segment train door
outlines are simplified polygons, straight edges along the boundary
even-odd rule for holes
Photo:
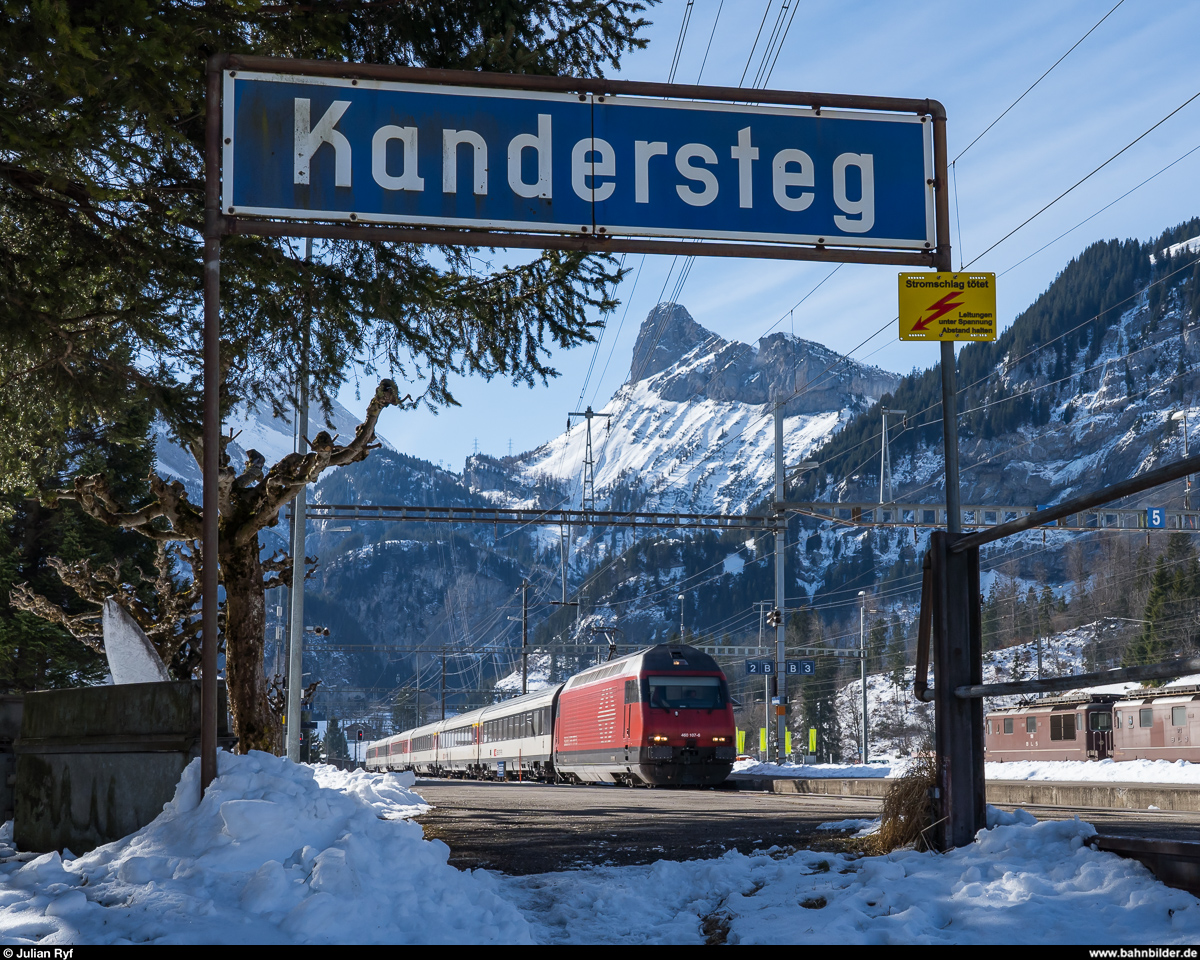
[[[1111,756],[1113,745],[1112,714],[1110,707],[1103,709],[1087,711],[1088,727],[1088,757],[1100,760],[1106,759]]]
[[[624,690],[624,713],[623,734],[625,743],[628,744],[631,738],[633,712],[637,709],[638,697],[638,680],[634,678],[625,681]]]

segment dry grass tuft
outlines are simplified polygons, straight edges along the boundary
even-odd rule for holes
[[[883,799],[880,830],[869,838],[869,853],[876,855],[885,854],[901,847],[912,847],[920,851],[930,849],[930,838],[926,832],[933,821],[934,808],[929,789],[936,785],[936,766],[932,757],[918,757],[913,760],[904,775],[896,779]]]

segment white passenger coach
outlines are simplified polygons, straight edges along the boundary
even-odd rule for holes
[[[552,720],[561,684],[550,688],[406,731],[372,744],[367,750],[366,769],[386,771],[412,770],[416,773],[437,776],[496,777],[503,768],[505,777],[511,779],[547,779],[553,776]]]

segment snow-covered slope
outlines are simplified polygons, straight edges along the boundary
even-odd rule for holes
[[[724,340],[694,322],[683,305],[664,303],[654,308],[643,323],[633,355],[629,381],[597,412],[611,416],[592,421],[596,495],[600,501],[637,501],[653,508],[740,513],[765,495],[773,481],[773,400],[784,399],[786,461],[793,465],[839,430],[843,423],[894,387],[900,378],[881,369],[855,363],[818,344],[777,333],[753,345]],[[587,443],[587,426],[577,420],[570,429],[519,460],[518,469],[529,485],[548,477],[568,485],[577,503]]]

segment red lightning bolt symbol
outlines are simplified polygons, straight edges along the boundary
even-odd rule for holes
[[[960,297],[961,293],[956,291],[948,294],[932,305],[929,309],[933,311],[929,316],[921,320],[912,327],[913,332],[923,332],[927,330],[930,323],[954,309],[962,305],[962,301],[954,299]]]

